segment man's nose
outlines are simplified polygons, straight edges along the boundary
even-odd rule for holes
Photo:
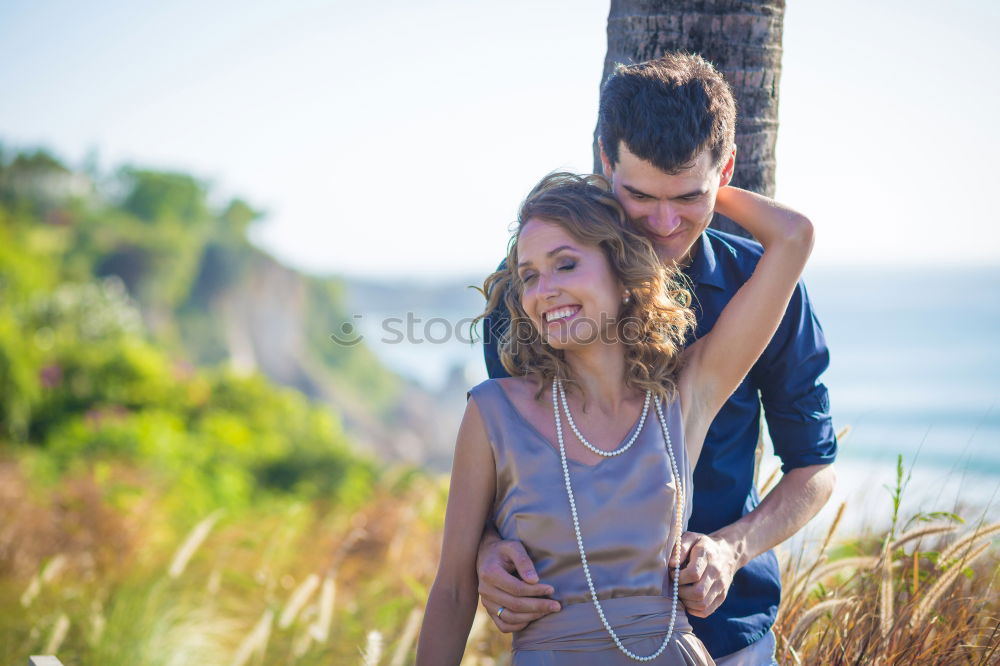
[[[666,236],[673,232],[680,224],[681,218],[678,210],[669,202],[664,201],[657,204],[651,220],[654,226],[653,231],[659,235]]]

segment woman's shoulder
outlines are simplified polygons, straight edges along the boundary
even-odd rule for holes
[[[530,413],[533,409],[538,388],[537,381],[527,377],[506,377],[485,380],[468,391],[468,397],[475,398],[481,410],[484,408],[492,410],[508,410],[512,407],[520,414]]]
[[[526,377],[505,377],[501,378],[490,378],[483,381],[468,390],[468,394],[474,395],[492,391],[501,390],[511,396],[519,396],[529,392],[534,392],[537,387],[537,383],[533,380]]]
[[[490,396],[497,397],[500,390],[500,380],[491,378],[485,380],[474,386],[467,391],[467,400],[473,400],[481,408],[483,407],[482,403],[489,401]]]

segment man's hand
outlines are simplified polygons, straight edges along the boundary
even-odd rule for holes
[[[691,532],[682,534],[680,587],[679,596],[691,616],[706,617],[716,610],[725,599],[736,571],[748,562],[791,536],[810,520],[823,506],[832,492],[836,477],[832,465],[813,465],[789,470],[754,510],[746,514],[734,523],[721,528],[708,535]],[[672,578],[673,567],[669,567]]]
[[[693,532],[686,532],[682,535],[681,548],[681,561],[679,597],[688,613],[693,616],[703,618],[713,613],[725,600],[734,575],[741,565],[737,548],[724,539]],[[674,566],[669,567],[671,580],[674,575]]]
[[[477,566],[481,601],[488,614],[500,631],[507,633],[521,630],[529,623],[552,612],[560,610],[560,605],[553,600],[537,598],[551,595],[554,590],[550,585],[540,584],[532,563],[520,541],[498,540],[489,542],[485,540],[481,545]],[[496,615],[500,607],[504,608],[501,618]]]

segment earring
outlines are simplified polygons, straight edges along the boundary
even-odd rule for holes
[[[628,305],[630,301],[630,294],[627,290],[624,294],[622,301],[623,305]]]

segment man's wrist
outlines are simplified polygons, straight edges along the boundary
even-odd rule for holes
[[[495,544],[502,540],[498,532],[492,526],[487,525],[482,533],[477,554],[477,571],[481,573],[484,555],[487,555]]]
[[[491,525],[487,525],[484,529],[481,537],[479,549],[481,552],[499,542],[503,540],[496,529]]]
[[[717,191],[714,211],[726,217],[731,217],[727,211],[731,191],[729,186],[723,186]]]
[[[749,552],[749,548],[746,536],[738,524],[732,524],[716,531],[709,535],[714,539],[723,543],[729,550],[732,555],[732,559],[734,566],[734,572],[744,566],[752,559],[753,555]]]

